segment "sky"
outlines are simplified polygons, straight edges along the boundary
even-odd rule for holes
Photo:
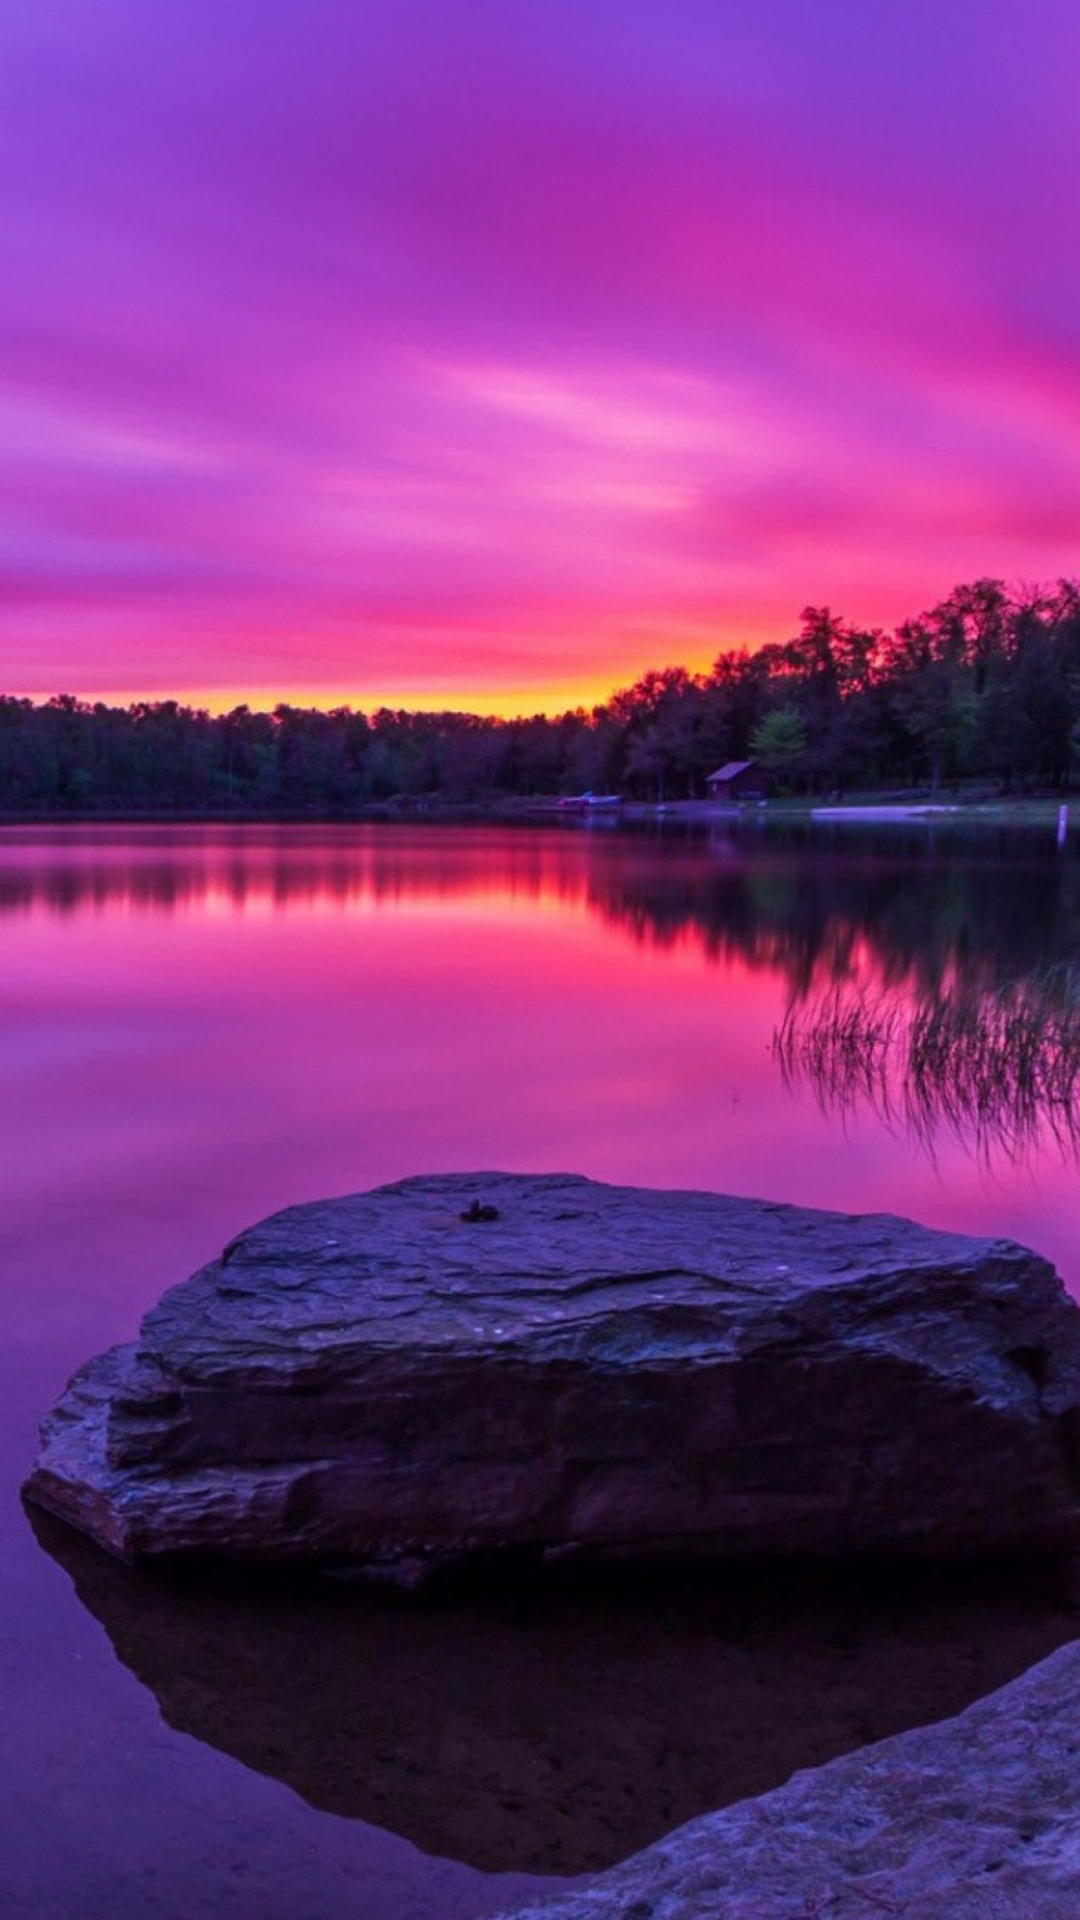
[[[706,666],[721,648],[789,636],[805,603],[888,624],[986,573],[1033,584],[1080,570],[1080,11],[1065,0],[408,0],[4,0],[0,39],[0,691],[97,697],[448,706],[507,712],[589,703],[655,665]]]

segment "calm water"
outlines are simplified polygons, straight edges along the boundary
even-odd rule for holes
[[[1017,1158],[981,1154],[945,1128],[932,1150],[863,1106],[838,1116],[811,1086],[786,1088],[770,1043],[789,998],[855,979],[916,996],[959,977],[984,986],[1077,953],[1080,864],[1030,835],[738,837],[652,839],[609,831],[400,828],[8,829],[0,833],[2,1028],[3,1589],[0,1640],[7,1774],[0,1805],[0,1908],[21,1920],[229,1916],[244,1920],[457,1920],[498,1911],[537,1874],[581,1871],[718,1797],[716,1755],[683,1754],[696,1676],[759,1701],[745,1754],[725,1757],[733,1789],[750,1790],[792,1762],[766,1738],[794,1684],[820,1720],[847,1637],[769,1654],[747,1679],[746,1622],[624,1605],[614,1628],[606,1599],[520,1611],[403,1614],[352,1601],[176,1591],[118,1569],[47,1528],[36,1540],[16,1499],[41,1410],[84,1356],[132,1333],[144,1308],[245,1224],[280,1205],[426,1170],[567,1168],[614,1180],[710,1187],[841,1208],[898,1210],[939,1225],[1012,1235],[1045,1250],[1080,1291],[1080,1179],[1047,1131]],[[991,1682],[1066,1632],[983,1599],[969,1681]],[[951,1648],[923,1632],[913,1690],[939,1700]],[[603,1800],[604,1771],[623,1774],[624,1816]],[[896,1704],[877,1701],[856,1733],[883,1730]],[[874,1660],[905,1625],[877,1618]]]

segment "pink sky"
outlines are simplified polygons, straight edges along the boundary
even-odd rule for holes
[[[0,321],[0,688],[9,692],[193,696],[215,705],[294,698],[524,709],[594,698],[653,664],[706,664],[722,646],[788,635],[807,600],[887,623],[985,572],[1033,582],[1080,569],[1080,13],[1064,0],[919,0],[901,9],[866,0],[765,0],[729,8],[707,0],[440,0],[104,0],[8,0],[0,30],[0,200],[5,232]]]

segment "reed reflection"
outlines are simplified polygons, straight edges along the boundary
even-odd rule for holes
[[[1051,1141],[1070,1161],[1080,1157],[1080,970],[1065,964],[1040,968],[1010,981],[980,985],[961,978],[937,992],[887,994],[856,985],[833,986],[817,996],[791,1002],[773,1040],[773,1051],[790,1091],[809,1086],[825,1114],[846,1120],[864,1106],[889,1126],[900,1125],[932,1155],[939,1137],[946,1133],[988,1162],[998,1155],[1021,1162]]]

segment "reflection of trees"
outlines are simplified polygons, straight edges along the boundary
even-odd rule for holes
[[[0,915],[29,911],[72,913],[120,905],[146,912],[189,912],[215,900],[231,909],[330,906],[345,910],[372,904],[497,899],[508,909],[540,900],[585,908],[639,943],[664,946],[691,941],[713,961],[778,971],[795,994],[867,975],[889,986],[935,990],[952,979],[986,985],[1013,980],[1080,948],[1080,864],[1009,829],[911,829],[855,838],[851,829],[733,827],[711,837],[666,832],[662,838],[567,829],[382,825],[373,827],[235,827],[60,830],[0,837]]]
[[[779,971],[796,995],[839,981],[870,978],[891,989],[907,985],[934,992],[952,979],[986,983],[1006,981],[1075,954],[1080,944],[1080,864],[1033,845],[1029,835],[1009,830],[936,832],[929,844],[924,827],[858,839],[848,826],[831,835],[819,828],[734,835],[706,846],[683,843],[635,865],[613,861],[593,877],[591,903],[598,912],[628,927],[636,938],[667,944],[694,938],[712,958]]]
[[[156,1697],[166,1723],[284,1783],[317,1808],[394,1830],[424,1850],[487,1869],[563,1874],[605,1867],[707,1809],[778,1786],[794,1770],[961,1708],[1041,1658],[1076,1632],[1075,1618],[1041,1575],[1027,1583],[1018,1568],[960,1573],[725,1569],[649,1580],[569,1583],[404,1605],[373,1598],[352,1586],[297,1588],[267,1575],[175,1574],[125,1567],[57,1521],[32,1513],[37,1539],[70,1575],[82,1604],[103,1624],[118,1657]]]

